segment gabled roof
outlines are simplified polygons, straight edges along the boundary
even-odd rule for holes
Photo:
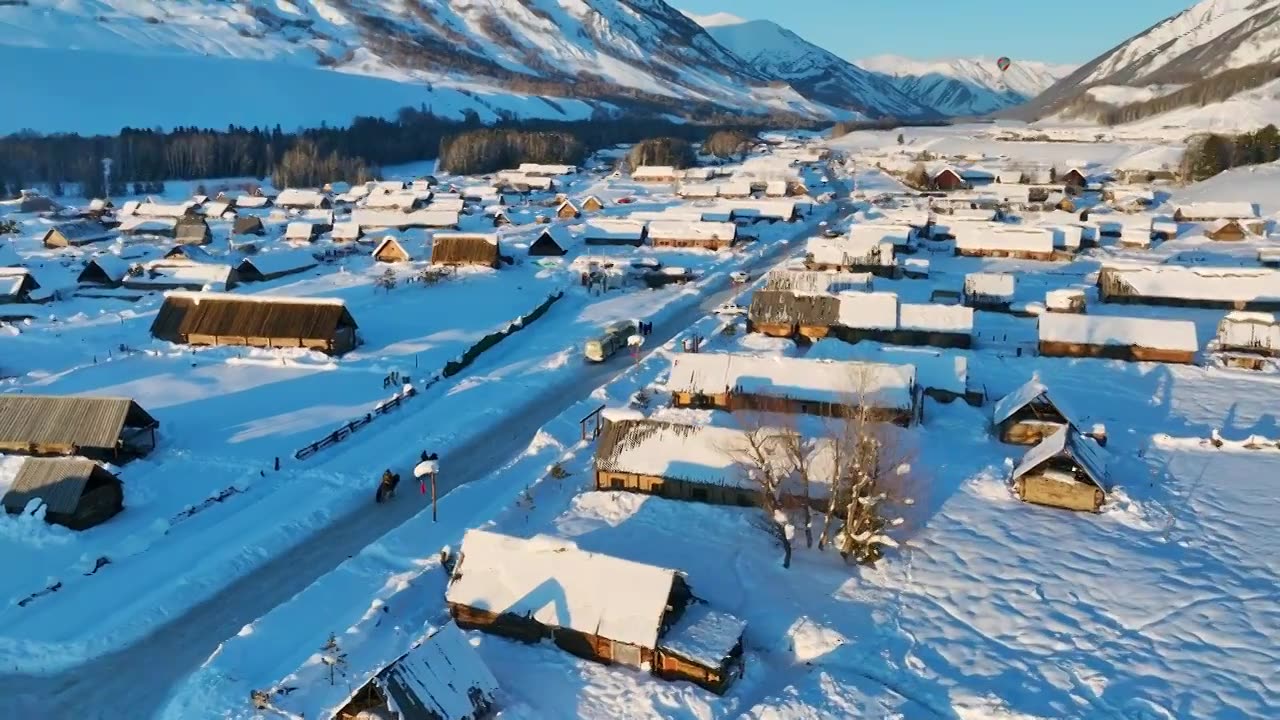
[[[98,221],[90,220],[80,220],[72,222],[64,223],[51,227],[44,235],[43,242],[47,242],[51,234],[56,231],[73,244],[81,244],[110,239],[112,235],[111,230]]]
[[[257,254],[243,259],[238,267],[240,273],[250,269],[264,276],[301,271],[318,265],[316,258],[307,250],[283,250]]]
[[[1063,409],[1051,400],[1048,394],[1048,389],[1038,379],[1033,378],[1014,391],[1003,397],[995,406],[993,412],[993,423],[998,425],[1028,405],[1038,400],[1049,403],[1061,413]]]
[[[1078,465],[1090,481],[1099,488],[1106,491],[1108,482],[1106,453],[1094,440],[1085,437],[1074,427],[1069,424],[1063,426],[1028,451],[1014,471],[1012,478],[1016,480],[1024,475],[1037,469],[1052,459],[1058,457],[1068,457]]]
[[[91,258],[86,265],[86,269],[79,276],[78,281],[83,281],[91,266],[96,266],[107,279],[113,282],[120,282],[128,273],[130,266],[129,262],[115,255],[102,254]]]
[[[124,427],[146,427],[159,424],[131,399],[114,397],[30,395],[26,394],[0,394],[0,444],[72,445],[83,448],[114,449]]]
[[[523,539],[472,528],[464,536],[460,550],[461,558],[446,592],[447,602],[493,613],[530,617],[545,626],[568,629],[644,648],[655,648],[677,571],[581,550],[566,540],[545,536]]]
[[[915,370],[914,366],[866,362],[843,362],[729,353],[680,353],[673,357],[667,388],[673,392],[686,392],[710,395],[729,391],[814,402],[846,403],[861,397],[863,401],[876,407],[909,410],[914,404]]]
[[[168,292],[150,331],[155,337],[176,341],[187,335],[200,335],[269,338],[332,339],[339,328],[357,326],[341,299],[248,295],[208,292]]]
[[[1112,316],[1080,315],[1065,313],[1047,313],[1038,317],[1039,342],[1058,342],[1102,346],[1134,346],[1152,349],[1195,353],[1199,350],[1196,327],[1192,321]]]
[[[407,259],[412,259],[412,255],[408,251],[403,245],[398,238],[393,235],[386,235],[376,246],[370,255],[376,258],[389,246],[396,250]]]
[[[2,502],[3,506],[12,511],[20,511],[34,498],[40,498],[45,504],[49,512],[64,514],[74,513],[87,484],[94,475],[112,476],[93,461],[85,458],[74,457],[70,458],[29,458],[24,460],[9,490],[4,496]]]
[[[1191,203],[1177,206],[1175,212],[1187,220],[1254,219],[1259,217],[1259,207],[1256,203],[1242,202],[1203,202],[1199,203]]]
[[[494,705],[499,687],[490,670],[454,623],[449,622],[427,637],[408,652],[377,673],[374,681],[405,720],[472,720]]]

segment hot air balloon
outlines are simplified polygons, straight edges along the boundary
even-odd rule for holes
[[[999,69],[1003,72],[1007,71],[1011,67],[1011,62],[1010,58],[1006,57],[1000,57],[997,61],[997,65]]]

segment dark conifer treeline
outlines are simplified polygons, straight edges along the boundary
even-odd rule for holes
[[[1182,176],[1196,182],[1206,179],[1234,167],[1262,164],[1280,160],[1280,132],[1274,124],[1270,124],[1259,130],[1234,136],[1211,134],[1196,136],[1190,139],[1183,157]]]
[[[767,118],[753,123],[731,116],[710,118],[704,123],[678,123],[652,117],[602,118],[570,122],[544,120],[506,121],[487,128],[473,112],[461,119],[440,118],[424,109],[405,108],[392,118],[359,117],[346,127],[320,127],[289,134],[277,128],[230,127],[220,130],[185,127],[167,131],[126,128],[117,136],[43,135],[24,133],[0,138],[0,196],[11,197],[21,188],[43,182],[56,189],[66,182],[80,183],[86,196],[104,195],[101,160],[108,157],[113,159],[111,196],[127,195],[134,184],[174,180],[229,177],[276,178],[295,184],[312,184],[332,180],[358,181],[381,166],[437,158],[443,149],[468,159],[469,172],[487,172],[523,162],[579,162],[587,152],[616,143],[635,142],[659,134],[687,140],[701,140],[716,129],[731,128],[753,133],[780,120]],[[291,154],[296,145],[307,143],[305,150]],[[565,144],[561,148],[548,140],[557,138]],[[281,167],[288,155],[288,167]]]
[[[696,163],[696,155],[691,144],[684,139],[673,137],[659,137],[642,140],[632,147],[627,156],[627,166],[632,169],[642,166],[671,166],[678,169],[690,167]]]
[[[714,155],[719,158],[729,158],[741,156],[747,152],[756,140],[755,135],[741,130],[717,130],[709,135],[703,143],[702,152]]]

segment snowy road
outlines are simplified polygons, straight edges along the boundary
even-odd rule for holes
[[[225,640],[418,512],[424,509],[412,487],[402,488],[408,491],[387,506],[362,505],[230,585],[205,602],[172,619],[138,643],[62,673],[46,676],[0,676],[0,695],[6,698],[7,710],[20,717],[128,718],[138,720],[156,712],[176,682],[197,668]],[[583,365],[581,370],[529,393],[510,395],[501,431],[481,433],[450,450],[442,465],[440,492],[480,479],[524,450],[543,424],[630,366],[630,358],[621,356],[599,365]],[[724,277],[700,300],[656,323],[645,353],[651,352],[714,308],[740,292]],[[800,246],[794,242],[780,243],[740,266],[755,275]],[[400,447],[401,457],[388,457],[392,467],[408,478],[419,448]],[[519,346],[513,346],[479,362],[474,370],[460,378],[479,374]],[[848,216],[853,208],[843,200],[828,218],[832,225]],[[347,449],[322,462],[341,465]],[[813,229],[808,224],[791,239],[800,239]],[[377,470],[369,471],[371,497]]]

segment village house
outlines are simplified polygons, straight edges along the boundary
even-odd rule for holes
[[[587,213],[597,212],[604,209],[604,202],[595,195],[589,195],[581,201],[581,208],[582,212]]]
[[[587,221],[584,225],[582,234],[583,242],[587,245],[624,245],[639,246],[643,244],[647,238],[647,226],[645,222],[631,219],[611,220],[599,219]]]
[[[300,210],[307,209],[332,209],[332,202],[328,195],[322,192],[314,190],[292,189],[284,189],[274,199],[274,205],[279,208]],[[236,205],[240,205],[239,200]]]
[[[1079,511],[1097,512],[1105,501],[1108,480],[1105,452],[1093,439],[1084,435],[1068,423],[1060,427],[1029,450],[1013,471],[1012,478],[1015,494],[1025,502]]]
[[[1100,300],[1109,303],[1155,305],[1272,312],[1280,310],[1280,272],[1268,268],[1159,265],[1130,267],[1104,266],[1098,273],[1097,284]]]
[[[168,262],[164,264],[170,264],[183,262],[194,263],[201,263],[214,262],[214,258],[209,252],[199,245],[192,245],[176,244],[163,255],[161,259]]]
[[[1233,311],[1226,314],[1218,325],[1217,334],[1208,349],[1214,352],[1217,359],[1227,366],[1255,370],[1260,370],[1271,364],[1269,359],[1280,357],[1280,327],[1273,313]]]
[[[245,346],[267,348],[303,348],[340,356],[357,345],[357,325],[341,299],[258,295],[251,296],[204,292],[168,292],[151,329],[151,334],[159,339],[178,344],[218,346]]]
[[[260,217],[247,215],[238,217],[233,221],[232,232],[233,235],[248,235],[265,236],[265,227]]]
[[[770,271],[766,277],[763,292],[787,292],[797,294],[818,294],[835,295],[841,292],[850,291],[871,292],[873,284],[873,275],[869,273],[831,272],[783,268]]]
[[[402,212],[395,210],[378,210],[358,208],[351,212],[350,222],[356,225],[364,232],[375,230],[434,229],[455,228],[459,225],[459,212],[446,210],[423,209],[410,212]]]
[[[1166,241],[1175,239],[1178,236],[1179,230],[1177,222],[1170,219],[1156,217],[1152,219],[1150,227],[1150,236],[1152,240]]]
[[[397,237],[393,235],[386,235],[375,247],[371,254],[375,261],[387,263],[397,263],[408,262],[414,259]]]
[[[195,291],[206,290],[224,291],[235,287],[239,282],[239,277],[234,267],[227,264],[213,263],[194,263],[183,260],[158,260],[131,267],[121,283],[123,287],[136,290],[151,291],[187,290]]]
[[[178,220],[174,230],[174,238],[179,244],[200,246],[210,244],[212,240],[212,233],[207,221],[199,217],[186,217]]]
[[[1079,167],[1073,167],[1057,177],[1058,182],[1062,183],[1066,187],[1073,187],[1079,189],[1084,189],[1089,183],[1089,179],[1087,173]]]
[[[519,164],[517,172],[529,176],[539,176],[548,177],[568,175],[577,173],[578,169],[575,165],[559,164],[527,163],[528,162]]]
[[[372,193],[363,200],[363,206],[370,209],[392,210],[391,209],[407,212],[420,209],[427,206],[432,199],[432,193],[428,191],[419,192],[413,191],[394,191],[396,192]]]
[[[951,229],[955,242],[955,253],[960,256],[1001,257],[1034,260],[1054,260],[1054,233],[1051,229],[976,223],[960,223]]]
[[[139,217],[180,219],[196,215],[198,211],[198,205],[192,201],[176,204],[164,204],[155,202],[151,197],[144,202],[126,202],[120,214]]]
[[[0,452],[32,456],[80,456],[117,465],[150,452],[155,446],[155,430],[160,424],[130,398],[67,395],[63,396],[7,393],[0,395]]]
[[[548,638],[561,649],[584,659],[649,671],[663,679],[691,681],[717,694],[723,694],[743,670],[742,636],[746,623],[697,601],[681,572],[580,550],[570,542],[546,536],[524,539],[473,529],[466,532],[446,592],[446,602],[456,623],[462,628],[477,629],[529,643]]]
[[[11,514],[23,513],[31,501],[38,498],[45,506],[44,521],[74,530],[84,530],[103,523],[123,510],[123,490],[121,480],[92,460],[80,457],[42,458],[31,457],[24,460],[8,490],[0,501],[6,511]]]
[[[51,248],[62,247],[78,247],[93,243],[111,240],[114,236],[111,230],[97,220],[79,220],[52,226],[44,235],[42,239],[43,246]]]
[[[717,184],[717,193],[719,197],[728,198],[749,198],[752,194],[752,188],[750,180],[738,178],[727,181]]]
[[[1070,422],[1062,410],[1050,397],[1048,388],[1034,378],[997,402],[994,409],[992,423],[996,433],[1002,442],[1024,445],[1034,445]]]
[[[1048,357],[1095,357],[1139,361],[1194,364],[1196,354],[1199,350],[1195,324],[1189,321],[1126,317],[1047,313],[1038,317],[1039,354]]]
[[[981,406],[983,399],[981,389],[970,389],[968,381],[968,359],[964,354],[926,347],[906,347],[866,343],[852,344],[831,338],[816,341],[805,354],[805,359],[845,362],[868,362],[882,364],[914,366],[916,373],[916,382],[924,394],[940,402],[948,403],[961,399],[974,406]]]
[[[175,236],[178,223],[177,218],[130,216],[124,218],[118,228],[119,232],[124,235],[134,237],[158,237],[171,238]]]
[[[700,200],[713,199],[719,196],[720,191],[719,186],[713,183],[696,183],[684,182],[679,189],[678,194],[683,198],[689,200]]]
[[[326,230],[330,229],[319,223],[300,221],[295,221],[287,224],[284,236],[286,242],[308,244],[318,241]]]
[[[882,292],[863,293],[847,292],[838,296],[838,322],[830,331],[830,336],[852,343],[868,340],[907,346],[928,345],[937,347],[968,348],[972,343],[974,310],[968,307],[933,304],[900,303],[896,293]]]
[[[1045,304],[1047,312],[1082,313],[1086,311],[1086,296],[1084,290],[1075,288],[1055,289],[1046,292]]]
[[[1260,216],[1259,206],[1255,203],[1241,202],[1204,202],[1180,205],[1175,208],[1173,219],[1179,223],[1188,223],[1211,224],[1223,220],[1233,220],[1250,233],[1258,235],[1265,234],[1265,222]]]
[[[855,225],[847,236],[833,238],[819,237],[809,239],[806,244],[805,267],[813,271],[862,272],[884,277],[894,277],[897,273],[894,243],[879,231],[865,232],[864,228],[876,227]]]
[[[671,166],[640,166],[633,169],[631,176],[633,181],[648,183],[674,183],[683,176],[680,171]]]
[[[234,206],[239,209],[263,209],[273,207],[273,199],[264,195],[259,191],[251,193],[239,195],[234,198]]]
[[[0,304],[23,303],[31,300],[31,294],[42,286],[26,268],[14,268],[6,267],[0,269]]]
[[[860,406],[868,408],[875,419],[908,426],[919,420],[922,407],[913,366],[860,362],[841,362],[727,353],[682,353],[674,356],[667,385],[674,406],[731,411],[754,411],[831,416],[839,416]]]
[[[497,710],[499,685],[491,672],[456,624],[449,622],[420,640],[406,653],[386,664],[379,664],[370,671],[346,678],[349,687],[359,687],[328,720],[362,720],[369,717],[378,720],[488,720]]]
[[[694,247],[710,250],[719,250],[732,247],[736,243],[737,227],[731,223],[664,221],[651,221],[647,229],[647,237],[651,247],[688,248]]]
[[[555,212],[556,217],[563,220],[574,219],[578,218],[581,214],[578,208],[570,200],[565,200],[560,203]]]
[[[1016,277],[1010,273],[975,272],[966,274],[964,282],[963,304],[971,308],[1004,312],[1009,310],[1015,297]]]
[[[318,262],[310,252],[303,250],[283,250],[259,254],[244,259],[235,267],[239,278],[242,282],[258,282],[267,281],[303,272],[317,266]]]
[[[1249,234],[1240,220],[1223,218],[1207,224],[1204,230],[1204,235],[1208,238],[1215,241],[1240,241],[1245,239]]]
[[[931,174],[928,185],[929,189],[941,191],[954,191],[966,189],[970,187],[958,171],[950,167],[942,167]]]
[[[107,287],[119,287],[129,271],[130,266],[129,262],[114,255],[101,254],[91,258],[77,278],[77,283]]]
[[[839,320],[839,300],[834,295],[764,290],[753,293],[748,312],[748,331],[776,337],[813,341],[827,336]]]
[[[432,265],[470,265],[485,266],[497,269],[500,264],[500,247],[498,234],[460,233],[437,233],[433,236],[430,261]]]
[[[529,247],[528,254],[536,257],[564,256],[573,239],[568,229],[562,225],[550,225],[544,229]]]

